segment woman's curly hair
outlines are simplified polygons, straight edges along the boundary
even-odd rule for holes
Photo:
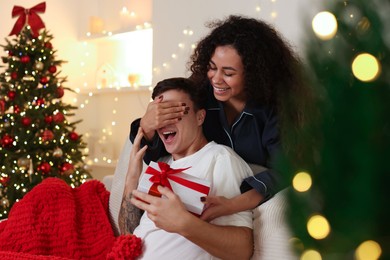
[[[208,27],[212,29],[211,33],[201,40],[198,44],[190,58],[189,67],[191,74],[191,78],[200,84],[204,85],[209,83],[207,76],[210,61],[215,49],[219,46],[232,46],[238,53],[242,60],[244,71],[245,91],[247,92],[248,102],[275,107],[278,114],[282,136],[284,131],[291,131],[291,126],[297,130],[302,127],[306,120],[305,115],[306,114],[311,96],[311,92],[304,77],[303,67],[300,60],[292,50],[291,46],[283,38],[272,26],[263,21],[247,17],[231,15],[224,20],[216,20],[208,24]]]

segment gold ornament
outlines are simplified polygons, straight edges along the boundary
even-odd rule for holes
[[[32,159],[30,159],[29,162],[29,166],[30,166],[28,171],[30,183],[32,183],[32,176],[34,173],[34,169]]]
[[[6,198],[2,198],[1,201],[1,206],[3,206],[3,208],[8,208],[10,205],[9,200]]]
[[[24,157],[22,157],[18,159],[17,163],[18,167],[22,170],[25,170],[29,168],[29,166],[30,162],[28,158]]]
[[[44,64],[40,61],[37,61],[35,64],[35,69],[36,69],[40,71],[44,68]]]
[[[36,79],[34,77],[30,75],[27,75],[23,77],[23,80],[26,81],[33,81]]]
[[[62,157],[63,156],[63,152],[61,148],[57,147],[58,148],[55,148],[53,152],[53,156],[59,158],[57,157]]]

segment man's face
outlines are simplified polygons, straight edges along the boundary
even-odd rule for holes
[[[169,90],[161,94],[163,95],[163,101],[175,101],[184,102],[190,108],[187,115],[183,116],[181,120],[174,124],[168,125],[157,130],[160,139],[162,140],[167,151],[172,154],[173,158],[176,160],[192,154],[199,150],[199,143],[203,136],[202,125],[204,120],[205,112],[203,109],[195,112],[193,103],[189,97],[185,92],[178,90]]]

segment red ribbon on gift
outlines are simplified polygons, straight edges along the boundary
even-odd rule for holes
[[[187,187],[207,195],[209,191],[209,187],[201,184],[184,179],[179,176],[175,175],[176,174],[182,172],[190,167],[179,169],[173,169],[167,164],[163,162],[158,162],[158,165],[161,171],[159,171],[149,166],[145,172],[152,175],[149,180],[156,185],[152,185],[157,189],[157,185],[161,185],[167,187],[172,190],[171,184],[168,179]],[[153,195],[156,191],[152,191]]]
[[[44,23],[38,15],[37,13],[41,13],[45,12],[46,4],[47,3],[43,2],[29,9],[26,9],[20,6],[14,6],[13,10],[12,11],[12,17],[14,17],[19,16],[10,34],[8,35],[18,35],[23,28],[27,23],[31,28],[32,34],[36,38],[39,34],[39,30],[45,27]]]

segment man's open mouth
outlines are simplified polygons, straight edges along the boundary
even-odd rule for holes
[[[167,141],[172,139],[176,134],[176,132],[172,131],[165,131],[167,132],[163,132],[162,135],[163,135],[165,140],[167,140]]]

